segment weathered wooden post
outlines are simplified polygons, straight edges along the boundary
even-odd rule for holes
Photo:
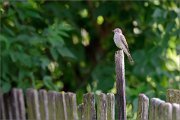
[[[43,120],[49,120],[49,116],[48,103],[48,95],[46,90],[41,89],[40,91],[39,89],[38,96],[39,102],[39,106],[41,118]]]
[[[102,93],[101,92],[98,96],[97,94],[97,120],[107,120],[107,99],[106,94]]]
[[[67,116],[67,120],[78,120],[77,106],[76,99],[76,94],[69,92],[65,94],[65,99],[67,110],[66,108]]]
[[[79,113],[83,116],[80,116],[80,119],[85,120],[96,120],[96,113],[95,102],[95,98],[94,94],[90,93],[88,93],[84,95],[83,98],[83,106],[80,106],[83,108],[82,113]]]
[[[125,89],[125,77],[124,62],[124,55],[123,50],[119,50],[115,53],[115,57],[116,71],[116,81],[117,97],[116,95],[117,99],[118,113],[118,120],[124,120],[128,119],[126,117],[126,104]]]
[[[30,88],[26,90],[26,97],[27,111],[27,115],[28,119],[35,120],[41,120],[39,108],[39,103],[38,94],[37,90]]]
[[[138,106],[137,119],[138,120],[148,120],[148,113],[149,103],[149,99],[146,95],[142,94],[139,94]]]
[[[172,89],[168,89],[167,91],[166,98],[167,102],[180,104],[180,90]]]
[[[11,92],[11,99],[10,97],[11,101],[11,103],[13,112],[12,116],[13,114],[13,119],[15,119],[26,120],[25,113],[25,106],[23,93],[22,89],[13,88]]]
[[[115,120],[115,98],[114,94],[111,93],[107,93],[107,120]]]

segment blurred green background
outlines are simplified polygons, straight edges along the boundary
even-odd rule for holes
[[[77,100],[81,101],[82,94],[88,92],[109,92],[116,93],[115,84],[115,70],[114,55],[117,48],[114,43],[112,30],[117,27],[120,27],[125,35],[133,58],[135,62],[134,66],[130,66],[126,56],[125,58],[126,90],[128,110],[137,110],[137,97],[139,93],[144,93],[150,97],[159,97],[165,100],[165,93],[168,88],[173,88],[180,89],[180,12],[178,0],[166,1],[155,0],[143,1],[93,1],[89,0],[85,1],[70,1],[52,2],[44,0],[37,0],[39,1],[30,0],[22,2],[1,0],[0,9],[1,14],[0,19],[1,26],[0,31],[0,50],[1,76],[0,74],[1,87],[4,92],[8,92],[13,87],[23,88],[24,90],[30,87],[38,89],[43,89],[61,91],[71,91],[77,94]],[[127,116],[133,117],[132,113]]]

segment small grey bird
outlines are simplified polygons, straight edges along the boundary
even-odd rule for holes
[[[115,44],[118,48],[122,49],[127,56],[130,63],[130,64],[134,64],[134,61],[131,56],[129,50],[128,45],[126,41],[125,37],[122,32],[120,28],[117,28],[113,30],[114,34],[114,40]]]

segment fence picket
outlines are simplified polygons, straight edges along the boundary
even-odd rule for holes
[[[48,104],[48,102],[47,91],[42,89],[43,90],[39,90],[39,95],[38,93],[39,97],[39,103],[40,109],[41,119],[44,120],[49,120]]]
[[[76,99],[76,95],[73,93],[68,92],[68,93],[65,94],[66,108],[67,106],[66,112],[67,110],[67,116],[68,120],[77,120],[78,119],[77,108]]]
[[[97,120],[107,120],[107,107],[106,102],[107,102],[106,98],[106,94],[102,93],[101,92],[98,96],[97,94]]]
[[[155,116],[156,114],[156,119],[158,120],[162,120],[161,119],[163,120],[163,116],[162,117],[163,113],[163,108],[161,107],[165,102],[159,99],[156,100],[158,100],[156,105],[155,108],[155,114],[156,112]]]
[[[12,110],[13,110],[12,114],[13,116],[12,117],[16,119],[20,119],[19,116],[18,104],[17,95],[17,90],[16,89],[12,89],[12,91],[10,93],[10,98],[12,99],[10,99],[12,106]]]
[[[149,102],[149,98],[145,95],[143,94],[139,94],[138,105],[137,120],[148,120],[148,116]]]
[[[155,103],[155,109],[154,113],[155,119],[153,120],[157,120],[161,119],[161,117],[159,113],[160,112],[161,114],[161,111],[158,111],[163,109],[160,109],[160,105],[163,104],[164,104],[164,102],[158,98],[154,99],[156,100]]]
[[[56,96],[57,93],[54,91],[48,91],[47,96],[48,94],[48,106],[49,116],[49,120],[56,120],[56,104],[55,100]]]
[[[28,90],[27,88],[26,95],[26,99],[27,107],[27,111],[28,119],[37,120],[41,120],[40,116],[39,105],[38,93],[37,90],[30,88]]]
[[[96,120],[96,116],[95,101],[94,94],[90,93],[88,93],[84,95],[83,98],[83,102],[84,106],[83,109],[84,107],[82,114],[83,118],[81,119],[86,120]]]
[[[172,120],[180,120],[180,104],[173,103],[172,106],[173,107]]]
[[[107,120],[115,120],[115,98],[114,94],[111,93],[107,93]]]
[[[169,103],[164,103],[162,104],[163,110],[163,117],[164,119],[162,120],[172,120],[172,105]]]
[[[17,105],[19,117],[20,120],[26,120],[26,116],[25,113],[26,115],[25,108],[24,97],[22,89],[14,89],[16,93],[17,98],[17,102],[18,106]]]
[[[149,120],[155,120],[156,119],[155,116],[156,118],[155,113],[156,115],[155,111],[156,107],[155,109],[156,105],[156,102],[157,98],[152,98],[150,101],[150,105],[149,116]]]
[[[67,110],[65,98],[65,94],[63,91],[62,93],[56,94],[56,100],[55,98],[56,104],[56,119],[59,120],[68,120],[67,117],[67,113],[66,108]]]

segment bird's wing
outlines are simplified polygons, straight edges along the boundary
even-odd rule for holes
[[[120,37],[123,43],[127,49],[128,51],[128,48],[129,50],[128,45],[124,36],[125,35],[120,35]]]

